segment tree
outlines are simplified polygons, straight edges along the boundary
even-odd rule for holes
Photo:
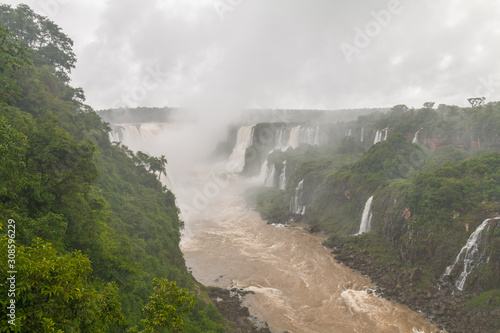
[[[165,156],[163,155],[161,155],[159,159],[160,161],[160,178],[162,173],[166,176],[166,168],[167,160]]]
[[[469,103],[470,103],[472,107],[482,106],[483,105],[486,98],[485,97],[482,97],[478,98],[469,98],[467,99]]]
[[[70,70],[75,67],[76,57],[72,49],[74,43],[67,35],[62,32],[60,27],[46,17],[37,14],[28,6],[24,4],[20,4],[14,9],[8,5],[0,5],[0,24],[12,32],[16,37],[24,42],[25,46],[32,50],[37,51],[32,53],[34,63],[39,66],[44,65],[51,65],[55,67],[57,72],[57,76],[68,83]]]
[[[25,162],[25,156],[27,144],[24,136],[10,126],[0,117],[0,202],[3,197],[15,197],[16,193],[25,182],[24,178]]]
[[[398,104],[400,105],[394,105],[396,106],[392,107],[392,110],[396,112],[405,112],[409,110],[409,109],[406,105],[402,104]]]
[[[14,82],[15,79],[19,71],[24,71],[30,63],[26,57],[28,50],[21,45],[19,41],[15,39],[9,31],[0,27],[0,104],[11,104],[15,99],[19,91],[19,89]]]
[[[115,283],[108,284],[99,290],[87,280],[87,276],[91,273],[90,262],[88,258],[80,252],[76,251],[70,254],[61,255],[49,244],[37,238],[30,247],[19,246],[16,250],[16,290],[15,301],[16,315],[14,332],[106,332],[111,323],[121,324],[124,320],[118,298],[118,289]],[[0,298],[2,305],[0,312],[1,318],[7,318],[5,313],[7,304],[12,302],[7,297],[7,292],[2,292]],[[2,249],[0,256],[2,262],[7,263],[7,236],[1,239]],[[7,265],[0,265],[0,275],[3,282],[11,275],[8,271]],[[0,323],[0,331],[11,330],[10,324],[3,319]]]
[[[432,109],[435,104],[435,102],[425,102],[423,105],[424,108],[428,109]]]
[[[166,279],[155,279],[154,293],[150,296],[150,301],[143,310],[144,316],[145,317],[142,321],[146,328],[144,332],[149,332],[153,333],[162,328],[170,329],[174,332],[181,332],[183,325],[182,315],[187,312],[193,309],[195,304],[195,300],[194,295],[190,293],[187,289],[182,288],[178,288],[175,281],[169,281]]]

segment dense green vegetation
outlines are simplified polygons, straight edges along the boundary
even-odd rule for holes
[[[305,215],[301,218],[316,229],[330,235],[328,243],[332,246],[342,246],[363,254],[371,261],[390,265],[395,262],[404,263],[400,269],[420,268],[422,272],[418,288],[425,289],[435,278],[439,278],[458,253],[476,227],[486,218],[495,216],[499,213],[500,171],[500,102],[491,102],[482,107],[468,108],[440,105],[435,110],[430,102],[420,109],[409,109],[400,105],[386,113],[360,116],[356,121],[330,126],[328,144],[319,147],[303,146],[283,152],[271,153],[268,161],[275,164],[277,173],[286,159],[287,171],[287,190],[263,189],[256,197],[257,208],[265,218],[279,219],[299,218],[286,210],[286,204],[294,194],[298,182],[304,178],[302,200],[307,206]],[[489,262],[484,261],[469,275],[466,286],[469,290],[482,291],[500,288],[500,259],[498,252],[500,241],[499,226],[485,230],[484,243],[480,245],[480,250],[488,254]],[[351,236],[358,231],[365,202],[373,195],[371,233],[358,236]],[[373,145],[375,132],[387,128],[389,132],[388,139]]]
[[[179,245],[182,222],[179,218],[174,195],[159,183],[158,177],[164,171],[165,157],[154,158],[140,152],[135,154],[123,146],[110,143],[108,136],[109,128],[84,100],[83,90],[69,86],[69,74],[77,60],[71,49],[72,41],[52,22],[23,5],[14,8],[0,5],[0,223],[2,230],[0,261],[7,263],[7,246],[12,244],[7,238],[8,220],[16,221],[16,327],[1,320],[0,331],[31,332],[116,332],[150,330],[170,332],[179,330],[182,325],[188,332],[223,332],[223,320],[208,299],[207,293],[187,271]],[[7,284],[2,284],[0,317],[6,318]],[[166,310],[174,320],[169,324],[155,321],[155,316],[163,316]],[[0,279],[5,282],[10,270],[2,263],[0,270]],[[150,297],[155,300],[153,305],[147,305]],[[190,306],[182,305],[187,298]],[[153,281],[160,279],[155,288]],[[171,313],[172,306],[179,309]]]

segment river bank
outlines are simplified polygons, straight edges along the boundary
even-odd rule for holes
[[[468,305],[475,294],[467,292],[460,292],[449,282],[435,279],[430,287],[423,290],[418,288],[422,273],[421,268],[405,269],[399,262],[394,262],[389,265],[385,265],[371,261],[368,251],[359,251],[344,245],[339,245],[331,251],[337,261],[369,277],[377,286],[375,293],[383,298],[406,305],[413,310],[421,313],[438,327],[445,330],[449,333],[458,333],[462,332],[475,333],[498,333],[500,329],[500,308],[490,300],[480,308],[473,308]]]
[[[227,320],[231,328],[231,332],[238,333],[271,333],[266,322],[261,322],[256,318],[251,316],[248,308],[242,304],[242,298],[246,295],[253,292],[244,290],[242,289],[234,288],[230,290],[214,287],[209,287],[209,296],[221,315]]]

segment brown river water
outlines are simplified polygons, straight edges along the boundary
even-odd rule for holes
[[[418,314],[406,307],[369,294],[366,290],[374,287],[370,280],[337,262],[321,243],[326,236],[309,234],[299,226],[268,225],[260,218],[259,214],[248,207],[242,194],[250,185],[238,177],[233,177],[228,184],[213,190],[206,199],[207,207],[185,219],[186,226],[181,245],[188,266],[197,280],[205,285],[226,288],[244,288],[255,293],[245,296],[244,305],[249,307],[251,315],[268,323],[273,333],[288,331],[294,333],[322,333],[381,332],[386,333],[411,332],[436,332],[440,331]]]

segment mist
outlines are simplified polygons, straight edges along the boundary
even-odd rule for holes
[[[202,158],[211,155],[218,143],[227,139],[229,127],[241,125],[249,109],[290,109],[329,110],[367,108],[389,108],[400,103],[419,108],[424,102],[432,101],[441,104],[467,105],[466,98],[484,96],[489,100],[499,99],[500,60],[497,56],[500,48],[500,27],[497,19],[500,15],[499,1],[483,0],[472,2],[457,0],[438,2],[428,0],[416,2],[405,0],[375,1],[279,0],[275,1],[173,0],[168,1],[150,0],[140,2],[119,0],[93,1],[78,3],[56,0],[48,1],[28,0],[24,2],[42,15],[46,15],[60,26],[73,40],[78,63],[71,75],[73,85],[82,87],[86,93],[87,103],[97,110],[116,108],[157,107],[183,108],[171,132],[162,134],[152,142],[140,148],[154,155],[165,155],[178,182],[189,177],[185,171],[196,165],[206,165]],[[21,1],[3,1],[15,5]]]

